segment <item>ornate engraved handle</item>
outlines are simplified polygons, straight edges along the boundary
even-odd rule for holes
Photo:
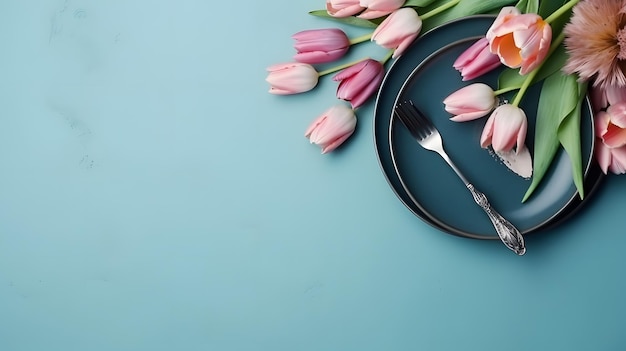
[[[481,192],[475,189],[473,185],[468,183],[467,187],[472,194],[475,201],[485,212],[488,216],[497,232],[498,235],[503,243],[510,249],[519,255],[523,255],[526,251],[524,240],[522,235],[517,228],[498,213],[490,204],[486,196]]]

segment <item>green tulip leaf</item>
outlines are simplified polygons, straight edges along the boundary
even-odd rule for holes
[[[514,6],[516,7],[523,13],[538,13],[539,9],[539,0],[521,0]]]
[[[586,93],[586,84],[582,83],[577,83],[578,87],[578,103],[573,111],[563,120],[562,120],[558,130],[558,135],[560,143],[568,154],[572,165],[573,179],[581,199],[584,199],[583,170],[581,150],[581,142],[580,127],[582,103],[584,97]],[[572,75],[567,75],[568,79],[576,83],[576,78]]]
[[[426,7],[432,4],[432,3],[437,0],[407,0],[404,4],[403,6],[406,7]]]
[[[500,74],[498,78],[498,90],[505,89],[519,89],[522,85],[526,77],[518,73],[520,69],[506,68]]]
[[[449,21],[471,15],[481,14],[498,13],[503,6],[511,6],[516,2],[512,0],[461,0],[458,4],[447,10],[423,21],[422,32],[429,30]],[[450,1],[451,0],[434,0],[432,4],[425,8],[420,10],[420,14],[423,14]]]
[[[375,28],[380,24],[376,21],[374,21],[363,19],[353,16],[341,18],[330,16],[326,10],[316,10],[308,12],[310,13],[308,14],[318,17],[350,25],[366,28]]]
[[[541,0],[538,13],[544,20],[566,3],[569,1],[565,0],[556,1],[550,0],[552,1],[542,1]],[[553,20],[550,24],[552,31],[552,37],[555,38],[561,33],[564,27],[571,17],[571,9]]]
[[[546,18],[557,10],[569,0],[551,0],[549,1],[541,1],[538,7],[538,11],[535,12],[545,19]],[[569,16],[565,17],[569,18]]]
[[[580,96],[579,87],[575,78],[557,71],[544,80],[538,104],[536,119],[534,152],[532,181],[521,202],[526,201],[538,187],[546,173],[560,145],[560,133],[564,139],[569,139],[573,129],[570,125],[576,121],[568,121],[569,117],[573,116],[580,103]],[[568,140],[568,148],[573,149],[571,141]],[[560,132],[560,126],[566,122],[562,132]]]

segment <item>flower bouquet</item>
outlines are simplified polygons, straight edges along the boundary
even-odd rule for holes
[[[626,174],[626,0],[354,0],[326,0],[326,9],[309,12],[315,16],[333,21],[338,24],[372,28],[371,34],[351,39],[339,28],[306,30],[293,35],[296,53],[292,62],[268,66],[267,81],[270,85],[269,93],[284,95],[302,93],[312,90],[323,75],[334,74],[332,79],[338,83],[336,98],[348,102],[331,107],[314,120],[304,134],[312,143],[319,145],[325,154],[340,146],[355,131],[357,110],[375,95],[383,80],[388,61],[399,57],[421,33],[453,20],[475,14],[494,14],[496,19],[485,34],[458,57],[453,66],[459,73],[459,79],[467,84],[442,100],[442,108],[450,114],[451,122],[461,122],[485,118],[485,125],[478,144],[501,155],[526,153],[527,113],[536,114],[536,126],[531,164],[532,181],[522,201],[528,199],[541,182],[559,148],[567,151],[572,167],[572,176],[580,197],[584,197],[580,128],[581,110],[586,96],[590,97],[595,127],[595,158],[604,173]],[[369,40],[389,50],[383,59],[368,58],[323,70],[318,70],[317,65],[340,60],[352,46]],[[536,111],[525,111],[519,107],[529,86],[540,85],[541,93]],[[498,67],[504,67],[498,78],[498,86],[489,86],[476,80]],[[513,94],[511,101],[502,97]]]

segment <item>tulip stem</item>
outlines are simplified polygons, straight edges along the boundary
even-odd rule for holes
[[[365,60],[370,59],[367,57],[355,61],[340,65],[318,72],[318,76],[320,77],[329,74],[342,70],[358,63]]]
[[[515,90],[519,89],[518,88],[514,86],[510,87],[509,87],[501,89],[494,91],[494,95],[497,96],[501,95],[508,92]]]
[[[579,2],[579,0],[570,0],[558,9],[545,19],[545,21],[549,24],[558,18],[562,15],[567,11],[569,10]]]
[[[349,40],[350,45],[352,45],[364,42],[370,40],[373,34],[373,31],[372,33],[366,34]]]
[[[528,88],[543,65],[551,55],[558,47],[563,41],[565,37],[565,33],[562,31],[552,43],[546,56],[542,62],[531,72],[527,76],[523,82],[520,88],[518,93],[515,97],[511,105],[518,106],[523,96]]]
[[[425,20],[438,14],[454,6],[460,2],[460,0],[451,0],[445,4],[438,7],[420,16],[419,16],[421,20]]]

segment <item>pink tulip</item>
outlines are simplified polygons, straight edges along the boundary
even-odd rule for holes
[[[618,103],[626,101],[626,87],[614,86],[602,87],[594,86],[589,88],[589,92],[591,103],[595,111],[606,109],[609,105]]]
[[[269,73],[266,80],[271,86],[269,92],[273,94],[282,95],[296,94],[308,91],[312,89],[317,85],[319,77],[318,73],[313,66],[305,63],[286,63],[282,64],[276,64],[266,68]]]
[[[326,0],[326,6],[327,12],[330,16],[340,18],[352,16],[358,14],[365,9],[360,4],[360,0]]]
[[[601,139],[598,138],[596,141],[595,151],[595,155],[602,170],[606,174],[610,171],[614,174],[622,174],[626,173],[626,145],[619,147],[615,148],[611,148],[604,144]]]
[[[475,83],[464,87],[454,92],[444,99],[445,110],[455,116],[450,119],[453,121],[460,122],[472,120],[485,116],[495,108],[498,103],[498,98],[494,95],[494,91],[488,85],[481,83]]]
[[[360,0],[360,6],[364,7],[365,11],[358,15],[359,18],[368,19],[372,19],[379,18],[385,16],[402,7],[406,0]]]
[[[485,148],[491,145],[496,152],[505,152],[510,151],[516,145],[516,153],[523,149],[527,130],[527,119],[525,113],[518,107],[509,104],[505,104],[496,108],[487,121],[481,136],[481,147]]]
[[[325,111],[322,115],[315,119],[305,132],[305,137],[309,138],[311,143],[319,145],[322,149],[322,153],[324,154],[332,151],[340,145],[353,134],[357,123],[354,111],[345,105],[336,105]]]
[[[489,43],[487,39],[483,37],[477,41],[460,55],[453,64],[453,67],[461,73],[462,80],[465,81],[477,78],[501,65],[499,56],[490,52],[489,47]]]
[[[404,51],[414,40],[418,36],[422,26],[422,21],[415,10],[409,7],[399,9],[391,13],[373,32],[371,40],[388,49],[395,49],[392,57],[395,58],[401,55]]]
[[[512,68],[516,68],[520,67],[520,74],[525,74],[530,72],[542,62],[547,54],[551,43],[552,35],[551,26],[538,15],[533,13],[521,14],[517,7],[502,7],[502,9],[492,25],[488,30],[486,36],[489,41],[491,52],[498,55],[502,63],[507,66]]]
[[[626,173],[626,143],[625,129],[621,127],[626,119],[626,101],[620,101],[619,89],[603,89],[593,88],[597,91],[602,91],[604,97],[599,99],[603,99],[608,107],[606,111],[602,110],[597,112],[595,116],[595,133],[597,137],[596,142],[595,155],[602,170],[606,175],[609,171],[615,174],[622,174]],[[612,102],[618,101],[613,104],[609,105],[609,97]],[[592,100],[594,94],[592,89]],[[609,90],[614,91],[609,94]]]
[[[610,106],[604,111],[597,112],[595,119],[596,123],[596,135],[602,138],[603,142],[607,147],[614,148],[620,147],[626,144],[626,102],[619,102]]]
[[[340,58],[350,49],[350,40],[342,30],[334,28],[326,29],[307,30],[296,33],[292,37],[296,42],[294,46],[298,53],[294,57],[295,61],[312,64],[316,64],[330,62]]]
[[[337,91],[337,97],[350,102],[353,110],[357,108],[367,101],[372,94],[377,91],[384,77],[384,66],[378,61],[371,59],[366,59],[343,70],[334,76],[332,80],[339,81],[339,85]]]

